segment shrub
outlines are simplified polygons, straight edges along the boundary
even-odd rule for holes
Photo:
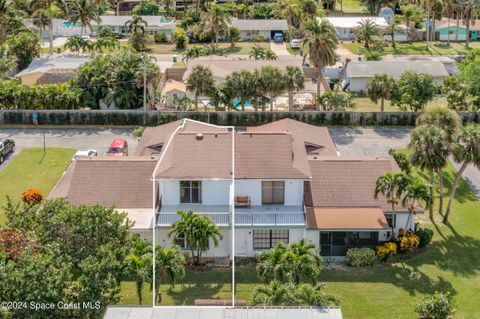
[[[173,41],[177,50],[184,49],[185,49],[189,41],[189,39],[184,29],[178,28],[180,29],[175,30],[173,34]]]
[[[137,138],[141,138],[141,136],[142,136],[145,129],[145,127],[138,127],[133,130],[133,136]]]
[[[376,51],[367,51],[364,55],[365,59],[368,61],[378,61],[382,60],[382,54],[380,52]]]
[[[42,202],[44,195],[42,191],[38,189],[35,189],[31,188],[26,190],[26,191],[22,193],[22,201],[27,204],[33,206],[38,204]]]
[[[376,247],[376,252],[378,259],[384,261],[389,259],[397,254],[397,245],[392,242],[388,242]]]
[[[349,248],[346,254],[346,261],[347,265],[354,267],[359,267],[372,266],[374,263],[376,258],[374,249],[366,248]]]
[[[435,292],[435,294],[423,297],[417,305],[415,310],[419,315],[421,319],[446,319],[451,317],[456,311],[457,303],[454,301],[449,292],[443,293]]]
[[[408,234],[406,235],[401,237],[399,247],[400,245],[400,251],[403,252],[411,252],[415,250],[419,245],[420,241],[419,242],[419,237],[413,234]]]
[[[411,172],[411,164],[409,160],[407,155],[405,153],[399,152],[393,149],[392,148],[389,152],[389,154],[393,156],[396,162],[402,171],[408,174]]]
[[[419,228],[414,233],[419,239],[419,247],[424,247],[430,243],[432,239],[433,235],[433,231],[431,229]]]
[[[164,43],[168,42],[167,36],[166,36],[165,32],[159,32],[154,35],[154,42],[157,43]]]
[[[265,42],[266,40],[263,36],[259,34],[254,34],[256,35],[252,35],[250,39],[252,43],[253,42]]]

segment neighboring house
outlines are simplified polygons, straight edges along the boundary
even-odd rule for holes
[[[371,20],[380,28],[384,30],[388,25],[387,20],[383,17],[364,17],[332,17],[318,18],[321,19],[326,19],[335,27],[338,39],[341,40],[355,40],[356,38],[355,29],[358,28],[360,22],[367,19]],[[406,41],[406,30],[401,32],[395,32],[394,37],[395,41]],[[382,39],[387,41],[391,41],[391,36],[386,31]],[[399,27],[405,30],[405,27],[401,26]]]
[[[465,41],[467,37],[467,30],[466,26],[465,21],[461,19],[459,20],[454,19],[450,19],[450,27],[448,22],[448,18],[445,17],[440,20],[435,20],[435,31],[439,40],[446,41],[449,39],[451,41]],[[480,20],[475,20],[475,22],[470,22],[469,40],[480,40]],[[458,27],[456,26],[458,22]],[[456,36],[458,32],[458,37]]]
[[[314,126],[287,119],[256,127],[247,127],[240,131],[185,119],[160,126],[146,129],[133,158],[105,159],[106,158],[79,159],[73,162],[48,198],[63,197],[76,204],[98,204],[117,207],[118,211],[126,211],[135,224],[133,231],[148,239],[152,238],[152,216],[156,221],[156,244],[166,247],[176,244],[187,251],[187,243],[181,238],[175,241],[168,237],[170,225],[179,219],[178,210],[194,211],[211,217],[223,232],[223,238],[217,248],[211,243],[205,255],[219,257],[252,256],[281,242],[294,242],[304,239],[322,247],[322,256],[344,256],[349,247],[376,246],[379,242],[386,241],[401,228],[413,228],[415,220],[404,207],[396,206],[394,210],[382,195],[376,200],[373,195],[376,178],[386,171],[400,171],[393,157],[359,157],[339,156],[327,128]],[[232,251],[231,233],[233,219],[235,232],[235,252]]]
[[[257,319],[274,318],[278,319],[293,318],[324,319],[343,319],[342,313],[339,307],[318,308],[314,307],[242,307],[235,308],[229,307],[158,307],[154,308],[138,307],[124,307],[108,306],[103,319],[186,319]]]
[[[69,54],[63,54],[59,55],[54,55],[46,57],[34,58],[28,67],[14,76],[21,80],[22,84],[31,86],[37,84],[47,84],[68,82],[73,75],[76,69],[89,60],[89,57],[80,56]]]
[[[201,65],[211,68],[215,81],[218,85],[225,80],[227,76],[236,71],[239,72],[243,70],[253,71],[264,66],[269,66],[276,67],[283,70],[288,66],[296,66],[302,68],[302,58],[294,56],[285,56],[281,58],[283,59],[271,60],[238,59],[238,58],[215,56],[211,56],[207,57],[201,57],[188,61],[187,69],[183,76],[183,80],[186,81],[186,80],[193,69],[196,65]]]
[[[368,84],[368,80],[372,78],[377,74],[386,74],[396,79],[400,77],[402,73],[408,70],[420,73],[430,74],[438,85],[441,85],[444,78],[449,76],[449,72],[443,63],[438,61],[357,61],[353,61],[348,64],[346,71],[346,77],[342,85],[349,90],[353,92],[365,92]]]
[[[253,35],[260,35],[266,39],[269,40],[273,38],[274,34],[279,33],[283,34],[288,31],[288,25],[287,20],[283,19],[231,19],[231,26],[239,29],[241,38],[243,40],[250,40]]]
[[[170,80],[168,80],[165,84],[161,91],[161,95],[163,104],[167,107],[174,107],[175,101],[182,98],[186,96],[187,88],[186,89],[186,84],[180,81]]]
[[[101,22],[96,24],[95,20],[91,22],[92,26],[92,31],[87,27],[84,28],[83,33],[85,35],[90,35],[94,36],[98,35],[99,28],[103,26],[112,28],[115,33],[123,35],[127,35],[128,31],[125,25],[128,21],[132,19],[132,16],[100,16]],[[166,34],[168,40],[171,40],[172,33],[175,26],[175,22],[169,20],[163,16],[142,16],[142,19],[147,22],[147,33],[153,35],[162,32]],[[82,31],[81,24],[79,23],[74,24],[68,21],[61,19],[54,19],[53,24],[53,33],[55,37],[63,37],[80,36]],[[42,36],[48,37],[48,30],[42,32]]]

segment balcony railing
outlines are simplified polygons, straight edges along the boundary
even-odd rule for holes
[[[235,212],[235,225],[238,226],[305,226],[305,214],[302,212]],[[168,226],[175,222],[180,220],[180,216],[176,213],[170,212],[159,212],[157,219],[157,226]],[[212,218],[215,223],[220,226],[228,226],[231,222],[231,213],[196,213],[199,215],[206,215]]]

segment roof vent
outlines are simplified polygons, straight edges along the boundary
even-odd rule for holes
[[[201,133],[197,133],[196,136],[197,141],[198,140],[202,140],[203,138],[203,134]]]

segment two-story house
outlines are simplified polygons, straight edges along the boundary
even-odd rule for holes
[[[402,207],[392,208],[382,196],[375,200],[373,195],[376,178],[385,171],[400,171],[392,157],[347,157],[339,154],[326,128],[286,119],[261,126],[238,129],[231,127],[221,127],[189,120],[184,120],[146,129],[134,155],[129,158],[93,158],[74,160],[49,197],[63,197],[77,204],[99,204],[109,206],[115,205],[117,210],[127,212],[130,219],[136,222],[132,230],[152,240],[154,227],[156,243],[165,247],[175,244],[187,250],[187,242],[181,238],[174,241],[168,236],[170,225],[179,219],[178,211],[192,211],[210,216],[222,230],[223,238],[218,246],[211,245],[205,255],[222,257],[243,256],[254,256],[257,252],[274,247],[278,242],[293,242],[306,239],[320,246],[324,256],[343,256],[349,247],[374,246],[380,241],[385,241],[401,228],[413,228],[414,218]]]

